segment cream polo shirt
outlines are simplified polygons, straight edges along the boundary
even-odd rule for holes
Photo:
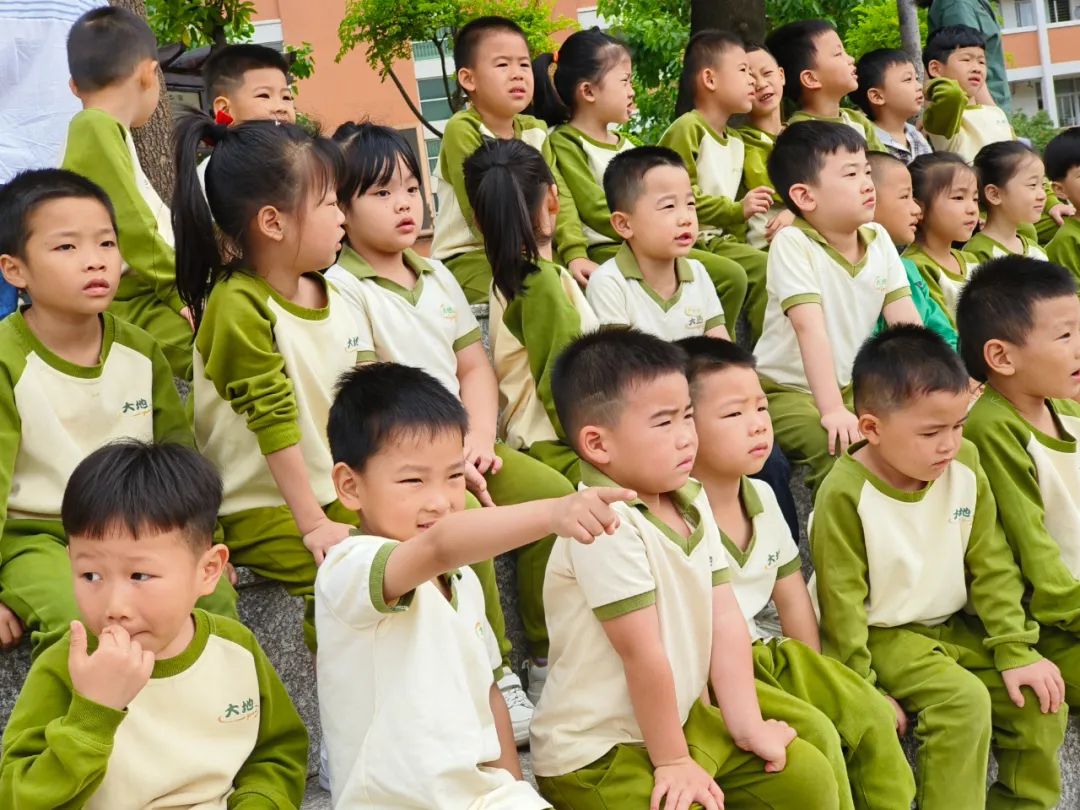
[[[359,339],[358,362],[387,361],[420,367],[435,377],[456,396],[461,396],[457,373],[457,352],[482,340],[480,328],[460,286],[449,270],[438,260],[427,260],[410,250],[405,251],[404,262],[418,275],[412,290],[377,275],[369,263],[348,246],[344,246],[336,264],[325,275],[338,289],[356,320]]]
[[[557,776],[583,768],[620,744],[642,744],[643,736],[632,707],[622,662],[607,637],[601,623],[656,604],[665,653],[671,664],[681,724],[707,685],[712,644],[712,588],[728,581],[726,555],[706,495],[698,482],[692,480],[670,495],[693,533],[684,539],[651,513],[642,501],[614,504],[622,523],[614,534],[587,545],[565,538],[556,539],[545,574],[544,595],[550,639],[549,674],[531,726],[531,743],[536,775]],[[582,485],[617,486],[591,466],[582,461]]]
[[[740,495],[744,508],[752,523],[752,535],[746,549],[741,549],[721,531],[721,538],[727,555],[728,569],[731,573],[731,584],[753,640],[766,639],[771,636],[756,624],[755,618],[770,601],[776,581],[789,575],[801,572],[801,560],[798,548],[792,536],[772,490],[767,483],[743,477],[740,489]]]
[[[679,282],[671,298],[663,299],[646,281],[630,246],[625,243],[613,258],[605,262],[590,276],[585,295],[601,323],[631,326],[669,341],[700,335],[725,323],[724,313],[715,289],[703,265],[694,259],[680,258],[674,260],[674,271]]]
[[[821,306],[832,351],[836,378],[841,389],[850,383],[853,360],[862,343],[872,334],[884,306],[910,294],[906,273],[897,252],[884,228],[876,223],[869,223],[859,228],[859,239],[864,248],[864,256],[853,266],[820,236],[805,220],[797,219],[795,225],[782,229],[774,239],[768,255],[766,288],[767,300],[763,332],[755,348],[759,373],[775,383],[810,392],[795,331],[787,315],[789,309],[799,304],[815,303]]]
[[[390,606],[383,599],[383,576],[397,541],[371,536],[353,536],[331,549],[315,582],[316,624],[319,646],[317,674],[321,722],[329,754],[333,806],[377,810],[424,808],[436,810],[539,810],[550,807],[528,783],[516,781],[507,771],[482,765],[500,757],[501,749],[489,701],[494,669],[500,661],[497,644],[485,617],[483,592],[475,575],[468,567],[445,575],[452,594],[449,601],[433,582],[425,582]]]

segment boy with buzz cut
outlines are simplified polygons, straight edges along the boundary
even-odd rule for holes
[[[687,257],[698,235],[698,222],[689,175],[679,155],[663,146],[637,147],[614,156],[604,173],[604,187],[613,229],[624,242],[614,257],[601,265],[591,276],[585,294],[601,324],[630,325],[669,340],[703,334],[727,338],[724,310],[703,264]]]
[[[724,549],[702,486],[689,478],[698,449],[683,351],[673,344],[631,329],[608,327],[576,340],[558,360],[552,382],[559,418],[582,461],[583,486],[627,486],[637,497],[613,507],[620,521],[612,536],[588,547],[558,538],[548,563],[544,592],[551,643],[549,676],[531,725],[533,761],[540,792],[559,810],[648,806],[720,808],[838,807],[839,788],[824,753],[796,736],[787,723],[763,719],[755,689],[748,631],[730,585]]]
[[[108,311],[122,278],[114,212],[103,190],[82,176],[59,168],[22,172],[0,190],[0,269],[6,281],[29,296],[32,304],[0,321],[0,525],[0,648],[16,645],[25,627],[30,631],[34,657],[64,634],[78,613],[61,514],[63,489],[77,464],[101,444],[120,438],[178,442],[193,448],[195,442],[168,363],[151,336]],[[235,593],[224,577],[215,596],[205,607],[235,618]]]
[[[211,111],[218,123],[237,124],[252,120],[270,120],[292,123],[297,122],[293,93],[289,81],[289,65],[282,52],[262,45],[242,43],[228,45],[214,53],[207,59],[202,68],[204,84],[211,99]]]
[[[907,722],[873,686],[835,660],[822,656],[816,617],[802,573],[799,550],[770,487],[749,477],[760,473],[773,445],[766,396],[756,375],[754,355],[734,343],[699,336],[678,342],[689,356],[688,373],[699,445],[693,472],[704,488],[726,552],[732,587],[753,639],[752,655],[756,680],[780,690],[787,698],[771,701],[769,708],[797,729],[799,735],[824,751],[833,750],[816,742],[839,734],[844,754],[830,762],[841,789],[841,807],[910,809],[916,787],[897,735],[898,724]],[[783,635],[774,638],[754,620],[771,600],[775,603]]]
[[[910,121],[922,112],[924,96],[922,84],[916,67],[910,56],[898,49],[882,48],[870,52],[861,57],[856,66],[858,87],[851,95],[851,99],[874,124],[874,130],[886,152],[906,163],[923,154],[930,154],[933,150],[926,138]]]
[[[858,80],[854,61],[847,53],[833,23],[823,19],[804,19],[781,26],[767,37],[766,44],[785,73],[784,95],[797,109],[788,119],[788,124],[804,121],[822,121],[847,125],[861,135],[872,151],[885,151],[873,123],[860,111],[840,106],[844,97],[858,89]]]
[[[550,807],[522,777],[507,707],[491,673],[502,661],[485,615],[484,594],[469,564],[489,559],[555,532],[584,544],[616,529],[620,520],[610,504],[636,495],[622,488],[604,488],[511,506],[466,510],[463,444],[468,419],[461,401],[427,372],[408,366],[379,362],[350,371],[342,378],[329,417],[328,434],[334,461],[333,479],[341,503],[361,516],[365,534],[348,538],[329,552],[316,580],[316,618],[319,646],[317,674],[322,725],[329,753],[334,807],[531,810]]]
[[[778,443],[790,461],[809,467],[805,482],[814,492],[835,460],[835,453],[858,439],[857,420],[851,409],[851,361],[862,342],[872,334],[881,315],[889,323],[921,321],[912,301],[905,269],[886,229],[873,221],[876,196],[863,138],[850,126],[822,121],[805,121],[791,125],[780,135],[768,163],[769,172],[789,209],[796,215],[795,224],[778,232],[770,248],[767,278],[768,299],[763,334],[755,350]]]
[[[4,731],[0,764],[0,805],[30,810],[63,807],[102,810],[123,807],[198,808],[202,810],[270,810],[299,807],[305,789],[308,734],[282,683],[251,631],[236,621],[198,610],[196,600],[213,592],[223,572],[229,551],[212,540],[222,495],[221,480],[211,464],[188,447],[126,440],[97,449],[75,468],[63,498],[63,520],[70,542],[71,573],[82,620],[72,621],[69,634],[34,662]]]
[[[742,39],[725,31],[705,30],[691,37],[686,47],[681,82],[685,95],[693,100],[693,108],[675,120],[660,139],[660,145],[674,150],[683,160],[693,188],[698,219],[703,228],[701,247],[721,260],[711,272],[727,317],[729,330],[732,334],[746,298],[752,341],[759,336],[764,305],[765,253],[745,243],[747,220],[768,212],[772,204],[772,189],[764,185],[751,188],[739,199],[739,192],[744,179],[745,148],[741,135],[728,123],[733,116],[750,112],[756,91]]]
[[[1048,143],[1043,156],[1046,175],[1051,182],[1054,194],[1060,199],[1072,204],[1075,209],[1080,201],[1080,128],[1074,127],[1062,131]],[[1080,214],[1074,214],[1064,219],[1058,231],[1045,247],[1049,260],[1070,270],[1076,279],[1080,282]]]
[[[978,448],[982,465],[999,506],[998,520],[1018,562],[1028,590],[1028,611],[1040,625],[1038,650],[1060,668],[1066,687],[1066,699],[1080,706],[1080,521],[1080,456],[1076,438],[1080,433],[1080,353],[1080,305],[1073,276],[1061,266],[1017,256],[989,261],[976,270],[960,298],[957,313],[963,359],[971,376],[987,385],[969,415],[964,434]]]
[[[175,377],[191,381],[193,322],[176,289],[174,241],[170,211],[150,183],[139,162],[130,131],[147,123],[159,103],[160,85],[156,38],[144,19],[123,8],[107,7],[91,9],[76,21],[69,34],[67,52],[71,84],[84,109],[70,121],[61,166],[86,177],[104,189],[116,211],[120,252],[125,268],[111,308],[117,316],[149,332],[161,347]]]
[[[970,400],[968,375],[956,353],[926,328],[903,324],[868,340],[854,360],[853,377],[859,428],[866,439],[852,446],[835,465],[818,492],[810,533],[810,548],[815,569],[823,651],[851,668],[908,714],[915,714],[917,803],[920,810],[991,810],[1056,807],[1062,781],[1057,757],[1068,719],[1059,669],[1035,650],[1039,627],[1024,613],[1022,579],[998,524],[994,497],[975,448],[962,437]],[[999,767],[997,779],[987,791],[988,754],[992,747]]]
[[[554,238],[560,261],[583,287],[596,265],[588,257],[586,240],[572,198],[558,172],[544,122],[523,113],[533,99],[533,74],[528,42],[520,26],[504,17],[486,16],[471,20],[460,29],[454,43],[454,58],[458,85],[467,96],[470,106],[451,117],[445,128],[434,174],[439,205],[435,220],[432,256],[448,266],[461,285],[470,303],[484,303],[488,298],[492,277],[481,237],[473,224],[473,215],[465,189],[463,163],[485,139],[520,139],[542,153],[556,180],[559,191],[559,205]]]

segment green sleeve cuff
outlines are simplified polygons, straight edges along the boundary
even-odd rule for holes
[[[894,290],[886,295],[884,301],[884,306],[889,304],[907,297],[911,297],[911,292],[910,287],[905,287],[895,290]]]
[[[777,573],[777,578],[780,579],[784,578],[797,572],[801,573],[801,558],[797,556],[778,568]]]
[[[260,451],[264,456],[292,446],[298,444],[301,438],[299,427],[294,423],[272,425],[254,432],[259,445]]]
[[[600,622],[608,621],[651,606],[655,604],[656,600],[655,589],[646,593],[616,601],[593,609],[593,613]]]
[[[453,351],[456,353],[480,341],[482,337],[480,328],[477,327],[454,341],[452,345]]]
[[[356,363],[366,363],[377,362],[379,359],[376,352],[366,350],[364,351],[357,352],[356,357]]]
[[[386,567],[389,557],[398,544],[394,543],[385,543],[379,548],[372,562],[369,578],[369,596],[372,604],[380,613],[387,614],[404,612],[410,607],[415,591],[410,592],[399,598],[393,606],[387,604],[384,598],[384,580]]]
[[[720,326],[726,326],[726,320],[723,315],[719,315],[707,320],[704,327],[706,332]]]
[[[996,669],[1000,672],[1028,665],[1041,660],[1042,656],[1030,645],[1020,642],[1008,642],[996,646],[992,649]]]
[[[788,297],[781,302],[781,309],[785,314],[790,309],[798,305],[810,303],[822,304],[822,296],[817,293],[804,293]]]
[[[587,246],[582,245],[574,245],[564,251],[560,251],[563,265],[569,265],[570,262],[582,258],[588,258]]]
[[[64,721],[64,725],[78,732],[82,736],[96,742],[102,746],[107,747],[112,746],[115,733],[126,716],[126,712],[108,707],[95,702],[73,690],[71,703]]]
[[[730,583],[731,579],[731,574],[730,569],[726,568],[714,570],[712,573],[712,586],[714,587]]]

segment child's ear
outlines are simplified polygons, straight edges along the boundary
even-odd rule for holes
[[[283,241],[286,229],[283,215],[276,207],[267,205],[259,209],[255,216],[255,224],[260,234],[275,241]]]
[[[869,444],[876,446],[880,441],[880,418],[870,413],[864,413],[858,417],[858,423],[859,431]]]
[[[999,205],[1002,201],[1001,189],[997,186],[993,184],[988,184],[983,187],[983,195],[985,198],[987,203],[991,205]]]
[[[610,462],[611,456],[608,444],[608,437],[605,428],[593,425],[586,425],[579,431],[577,449],[581,458],[593,465],[602,465]]]
[[[633,230],[630,216],[624,212],[616,211],[611,214],[610,220],[613,229],[623,241],[633,238]]]
[[[988,369],[992,372],[1007,377],[1012,376],[1017,372],[1011,354],[1011,343],[998,339],[991,339],[986,342],[983,348],[983,359]]]
[[[223,544],[217,543],[201,555],[197,569],[199,581],[199,592],[202,597],[213,593],[221,576],[224,572],[229,556],[228,548]]]
[[[559,212],[560,208],[558,193],[558,188],[555,184],[548,187],[545,202],[548,214],[552,217],[556,217]]]
[[[3,277],[10,285],[19,289],[25,289],[27,285],[25,278],[25,267],[22,261],[16,257],[9,254],[0,254],[0,273]]]
[[[715,92],[718,85],[716,71],[711,67],[705,67],[698,75],[698,80],[701,85],[710,92]]]
[[[930,60],[927,66],[927,75],[932,78],[937,78],[943,76],[945,69],[945,64],[938,60]]]
[[[592,82],[585,81],[580,83],[576,92],[581,99],[587,102],[592,103],[596,101],[597,96]]]
[[[142,62],[138,69],[138,78],[140,86],[144,91],[159,83],[158,72],[158,61],[148,58]]]
[[[461,67],[457,72],[457,79],[458,85],[465,93],[470,94],[476,90],[475,78],[471,69],[466,67]]]
[[[1054,195],[1060,200],[1069,202],[1070,204],[1074,204],[1069,198],[1062,183],[1058,181],[1052,181],[1051,185]],[[2,261],[2,257],[0,257],[0,261]]]
[[[363,491],[362,483],[354,470],[346,464],[339,462],[332,468],[332,478],[338,499],[344,507],[350,511],[357,512],[362,511]]]
[[[805,69],[799,75],[800,85],[805,89],[812,90],[816,90],[821,88],[821,83],[817,76],[815,71],[811,69]]]
[[[789,190],[789,196],[798,208],[800,213],[816,210],[816,197],[812,188],[806,184],[793,184]]]
[[[224,96],[217,96],[213,101],[212,109],[215,116],[220,112],[230,113],[230,107],[228,98]]]
[[[872,104],[882,106],[885,104],[885,99],[884,94],[881,88],[871,87],[867,93],[867,100]]]

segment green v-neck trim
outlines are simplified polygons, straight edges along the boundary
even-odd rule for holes
[[[687,259],[683,257],[674,259],[677,284],[674,292],[670,298],[665,299],[652,287],[647,282],[634,255],[629,243],[624,243],[616,253],[615,260],[616,266],[625,279],[637,282],[653,302],[665,312],[669,311],[680,301],[684,286],[694,280],[693,271]]]
[[[13,313],[9,317],[20,340],[47,365],[62,374],[81,379],[99,379],[102,374],[115,338],[115,319],[110,313],[103,313],[97,317],[102,329],[102,338],[99,362],[92,366],[83,366],[64,359],[49,349],[30,329],[25,320],[24,313],[32,304]]]
[[[411,249],[407,249],[402,253],[403,263],[416,274],[416,280],[412,288],[407,287],[377,274],[369,262],[348,245],[344,245],[338,259],[338,264],[344,269],[359,280],[369,280],[386,290],[400,296],[414,307],[417,306],[422,296],[424,284],[424,276],[435,271],[429,263]]]
[[[1058,438],[1045,433],[1027,420],[1004,395],[987,385],[982,396],[986,398],[993,404],[1002,406],[1021,421],[1038,443],[1047,449],[1055,452],[1075,454],[1077,450],[1077,439],[1065,428],[1052,399],[1045,400],[1053,421],[1062,436],[1067,438]]]
[[[1020,253],[1015,253],[1004,245],[988,235],[983,230],[978,233],[977,232],[967,244],[969,245],[976,240],[981,240],[989,244],[991,247],[1001,251],[1006,255],[1016,255],[1029,256],[1029,252],[1033,246],[1042,249],[1038,244],[1022,233],[1017,232],[1017,236],[1024,250]],[[991,256],[993,256],[993,250],[991,250]]]
[[[614,144],[600,141],[585,133],[570,123],[562,125],[567,129],[589,145],[612,152],[620,152],[625,148],[627,141],[626,136],[620,133],[616,133],[618,141]]]
[[[751,536],[745,550],[740,549],[734,541],[721,529],[720,534],[722,542],[729,555],[733,558],[740,569],[744,568],[751,557],[757,543],[757,528],[755,518],[765,510],[760,498],[750,481],[744,476],[740,482],[739,496],[743,507],[751,524]]]
[[[951,280],[957,282],[966,282],[968,270],[973,264],[977,264],[973,257],[957,248],[950,248],[950,254],[963,270],[964,274],[959,276],[939,263],[936,259],[929,255],[923,247],[911,245],[901,254],[903,258],[914,260],[918,258],[924,259],[925,263],[938,270]]]
[[[835,249],[811,224],[801,217],[796,217],[793,223],[800,231],[824,250],[830,258],[853,278],[857,277],[864,268],[868,260],[871,245],[878,236],[878,232],[868,224],[858,227],[858,241],[862,248],[862,256],[856,263],[852,263]]]
[[[882,494],[894,500],[906,503],[917,503],[922,501],[937,481],[926,482],[925,486],[913,492],[899,489],[892,486],[875,474],[860,461],[854,457],[854,453],[867,445],[868,441],[864,439],[850,445],[845,451],[841,460],[854,467],[857,475],[867,482]]]

